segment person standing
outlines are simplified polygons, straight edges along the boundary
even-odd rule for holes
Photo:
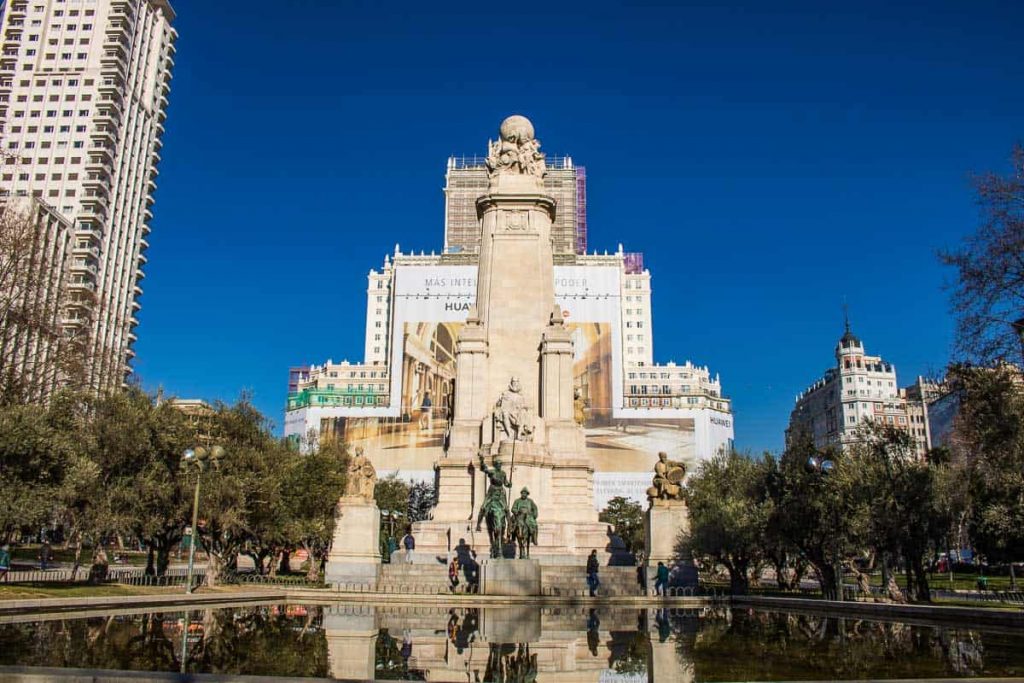
[[[432,431],[432,399],[429,391],[424,393],[420,408],[421,408],[420,422],[419,426],[421,430],[425,427],[428,431]]]
[[[39,554],[40,570],[45,571],[48,569],[52,556],[52,549],[48,541],[44,541],[41,546]]]
[[[389,564],[392,560],[394,554],[398,549],[398,543],[393,536],[388,535],[386,543],[387,561]]]
[[[457,556],[452,558],[448,568],[448,575],[450,587],[450,592],[454,593],[459,583],[459,576],[460,564]]]
[[[410,528],[403,538],[403,545],[405,549],[405,561],[408,565],[413,563],[413,552],[415,548],[415,539],[411,532]]]
[[[11,562],[10,546],[6,544],[0,547],[0,578],[6,583],[9,579],[8,574],[9,574]]]
[[[586,568],[587,576],[587,581],[590,597],[596,597],[596,591],[599,585],[598,570],[599,572],[599,563],[596,548],[591,553],[587,560]]]
[[[669,586],[669,567],[665,566],[665,562],[657,562],[657,572],[654,576],[654,595],[665,596],[665,591]]]

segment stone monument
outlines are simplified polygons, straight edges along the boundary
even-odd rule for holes
[[[684,463],[669,460],[666,452],[660,452],[654,469],[655,475],[651,486],[647,491],[649,503],[644,525],[648,584],[653,585],[659,561],[670,568],[670,587],[697,586],[697,571],[691,559],[681,557],[676,546],[680,535],[688,533],[690,528],[688,509],[682,494],[682,485],[686,472]]]
[[[555,201],[543,191],[545,163],[530,120],[514,114],[501,123],[498,140],[489,143],[489,191],[476,202],[482,233],[475,304],[457,340],[454,408],[448,449],[436,464],[439,499],[431,520],[413,524],[419,558],[430,562],[451,552],[448,539],[465,537],[484,555],[492,540],[476,527],[476,512],[487,495],[489,475],[480,464],[502,459],[512,491],[527,486],[541,514],[531,558],[545,564],[581,564],[593,548],[606,560],[611,552],[621,550],[621,543],[598,518],[593,502],[593,463],[587,453],[573,386],[573,342],[555,298],[551,227],[556,210]]]
[[[371,584],[376,582],[380,564],[379,538],[380,512],[375,503],[374,493],[377,476],[374,466],[359,447],[348,463],[346,488],[336,507],[335,514],[336,523],[324,577],[329,584]]]

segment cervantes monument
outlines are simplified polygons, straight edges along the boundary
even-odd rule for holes
[[[586,452],[582,428],[575,419],[573,380],[573,343],[555,299],[551,227],[557,208],[554,200],[543,191],[545,162],[531,122],[518,114],[501,122],[499,140],[489,143],[489,191],[476,202],[482,233],[475,305],[457,341],[454,408],[448,449],[436,464],[438,479],[438,502],[431,520],[413,525],[419,560],[434,562],[435,556],[445,556],[461,539],[473,546],[482,558],[490,553],[491,539],[486,528],[477,532],[480,507],[495,508],[498,491],[487,493],[490,485],[510,489],[513,497],[527,487],[538,510],[536,542],[529,555],[543,564],[580,564],[593,548],[605,557],[622,545],[598,519],[593,504],[593,464]],[[493,474],[500,465],[509,481]]]

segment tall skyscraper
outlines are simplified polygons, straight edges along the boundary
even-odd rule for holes
[[[480,225],[475,202],[488,191],[488,175],[483,156],[453,157],[448,160],[445,191],[446,202],[445,217],[445,253],[478,253],[481,244]],[[575,166],[570,156],[550,156],[546,158],[547,173],[544,179],[544,190],[557,202],[556,218],[551,230],[552,246],[557,260],[560,255],[585,253],[587,244],[586,209],[586,175],[584,167]]]
[[[92,360],[91,383],[99,388],[119,385],[130,370],[139,302],[151,212],[177,34],[171,25],[175,15],[168,0],[8,0],[0,4],[0,35],[3,41],[0,59],[0,134],[5,154],[0,191],[4,196],[35,197],[73,225],[68,304],[63,319],[69,329],[88,334]]]

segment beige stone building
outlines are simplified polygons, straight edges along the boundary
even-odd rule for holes
[[[868,356],[862,341],[852,333],[848,324],[835,349],[836,366],[826,370],[823,376],[798,396],[786,432],[787,444],[802,433],[809,434],[818,448],[833,446],[842,448],[859,440],[861,429],[867,422],[886,424],[904,430],[913,438],[918,457],[924,457],[932,445],[928,424],[928,403],[942,394],[940,386],[920,378],[911,387],[899,389],[895,367],[878,356]]]
[[[78,324],[79,309],[67,307],[68,269],[71,256],[72,224],[43,201],[37,198],[7,199],[0,201],[0,233],[3,247],[0,251],[0,392],[10,399],[31,403],[45,402],[60,385],[66,368],[64,362],[73,339],[69,338],[67,327]]]
[[[0,33],[3,43],[0,59],[0,124],[6,160],[0,173],[0,192],[7,196],[33,197],[45,202],[73,226],[70,297],[79,308],[89,306],[93,385],[100,387],[119,385],[130,370],[138,311],[157,172],[177,33],[171,25],[175,15],[168,0],[8,0],[0,5]],[[73,322],[76,316],[73,308],[67,317]]]

